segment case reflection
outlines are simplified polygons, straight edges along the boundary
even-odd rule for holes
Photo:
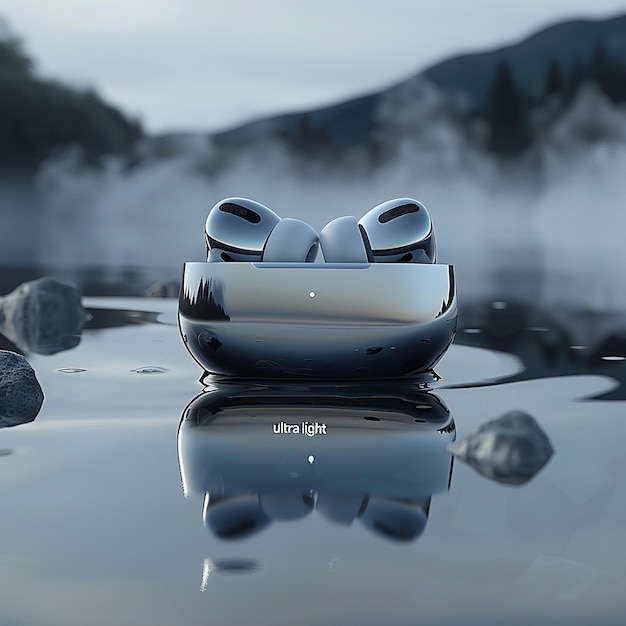
[[[227,383],[211,386],[191,401],[183,413],[178,434],[178,455],[184,494],[203,496],[203,520],[218,539],[234,540],[254,535],[273,523],[298,521],[313,513],[340,525],[362,524],[376,534],[389,539],[406,541],[417,539],[426,527],[432,495],[449,489],[453,460],[445,447],[456,438],[453,416],[439,397],[416,386],[354,385],[271,385]]]

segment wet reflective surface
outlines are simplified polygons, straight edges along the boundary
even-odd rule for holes
[[[82,302],[90,316],[77,347],[51,355],[26,353],[46,396],[36,421],[0,431],[0,489],[3,505],[0,541],[0,624],[40,625],[145,623],[156,624],[380,624],[619,623],[626,610],[626,551],[622,537],[626,518],[624,360],[621,325],[612,318],[594,317],[594,333],[587,332],[578,311],[557,315],[510,300],[490,299],[462,306],[457,339],[436,368],[442,379],[430,385],[302,384],[278,386],[270,381],[234,383],[203,376],[179,339],[176,299],[86,297]],[[446,446],[515,408],[533,415],[555,452],[535,476],[521,486],[498,484],[450,456]]]

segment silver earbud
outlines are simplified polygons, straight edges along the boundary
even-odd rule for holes
[[[371,210],[359,220],[358,225],[362,235],[369,261],[384,262],[436,263],[436,242],[430,215],[422,203],[409,198],[399,198],[382,203]]]
[[[234,197],[222,200],[212,207],[208,215],[205,225],[205,238],[207,246],[209,260],[236,261],[260,261],[262,256],[265,245],[272,231],[281,220],[279,216],[267,207],[253,200],[242,198]]]
[[[253,200],[242,198],[228,198],[217,203],[210,211],[205,224],[205,237],[209,261],[278,262],[296,263],[314,261],[317,252],[318,236],[315,230],[304,221],[288,218],[282,219],[269,208]]]

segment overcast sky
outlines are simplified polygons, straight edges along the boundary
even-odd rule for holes
[[[101,94],[141,120],[148,131],[191,130],[219,130],[263,115],[311,108],[387,86],[449,56],[514,42],[545,26],[574,17],[607,17],[626,12],[626,0],[484,0],[442,0],[427,3],[414,0],[321,0],[303,2],[294,0],[23,0],[0,1],[0,15],[7,19],[15,33],[23,38],[27,52],[36,60],[39,73],[74,85],[95,87]]]

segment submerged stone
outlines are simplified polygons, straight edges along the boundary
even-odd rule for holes
[[[23,350],[48,355],[75,347],[80,341],[82,330],[87,319],[87,315],[82,305],[78,289],[73,284],[47,277],[25,282],[12,292],[0,299],[0,332]]]
[[[525,483],[535,476],[548,461],[554,452],[548,438],[532,416],[521,411],[512,411],[499,418],[485,423],[475,433],[451,443],[447,448],[449,452],[472,467],[482,475],[501,483],[516,485]]]
[[[44,399],[43,392],[32,368],[24,357],[14,352],[0,350],[0,427],[9,427],[33,421],[39,412]]]

